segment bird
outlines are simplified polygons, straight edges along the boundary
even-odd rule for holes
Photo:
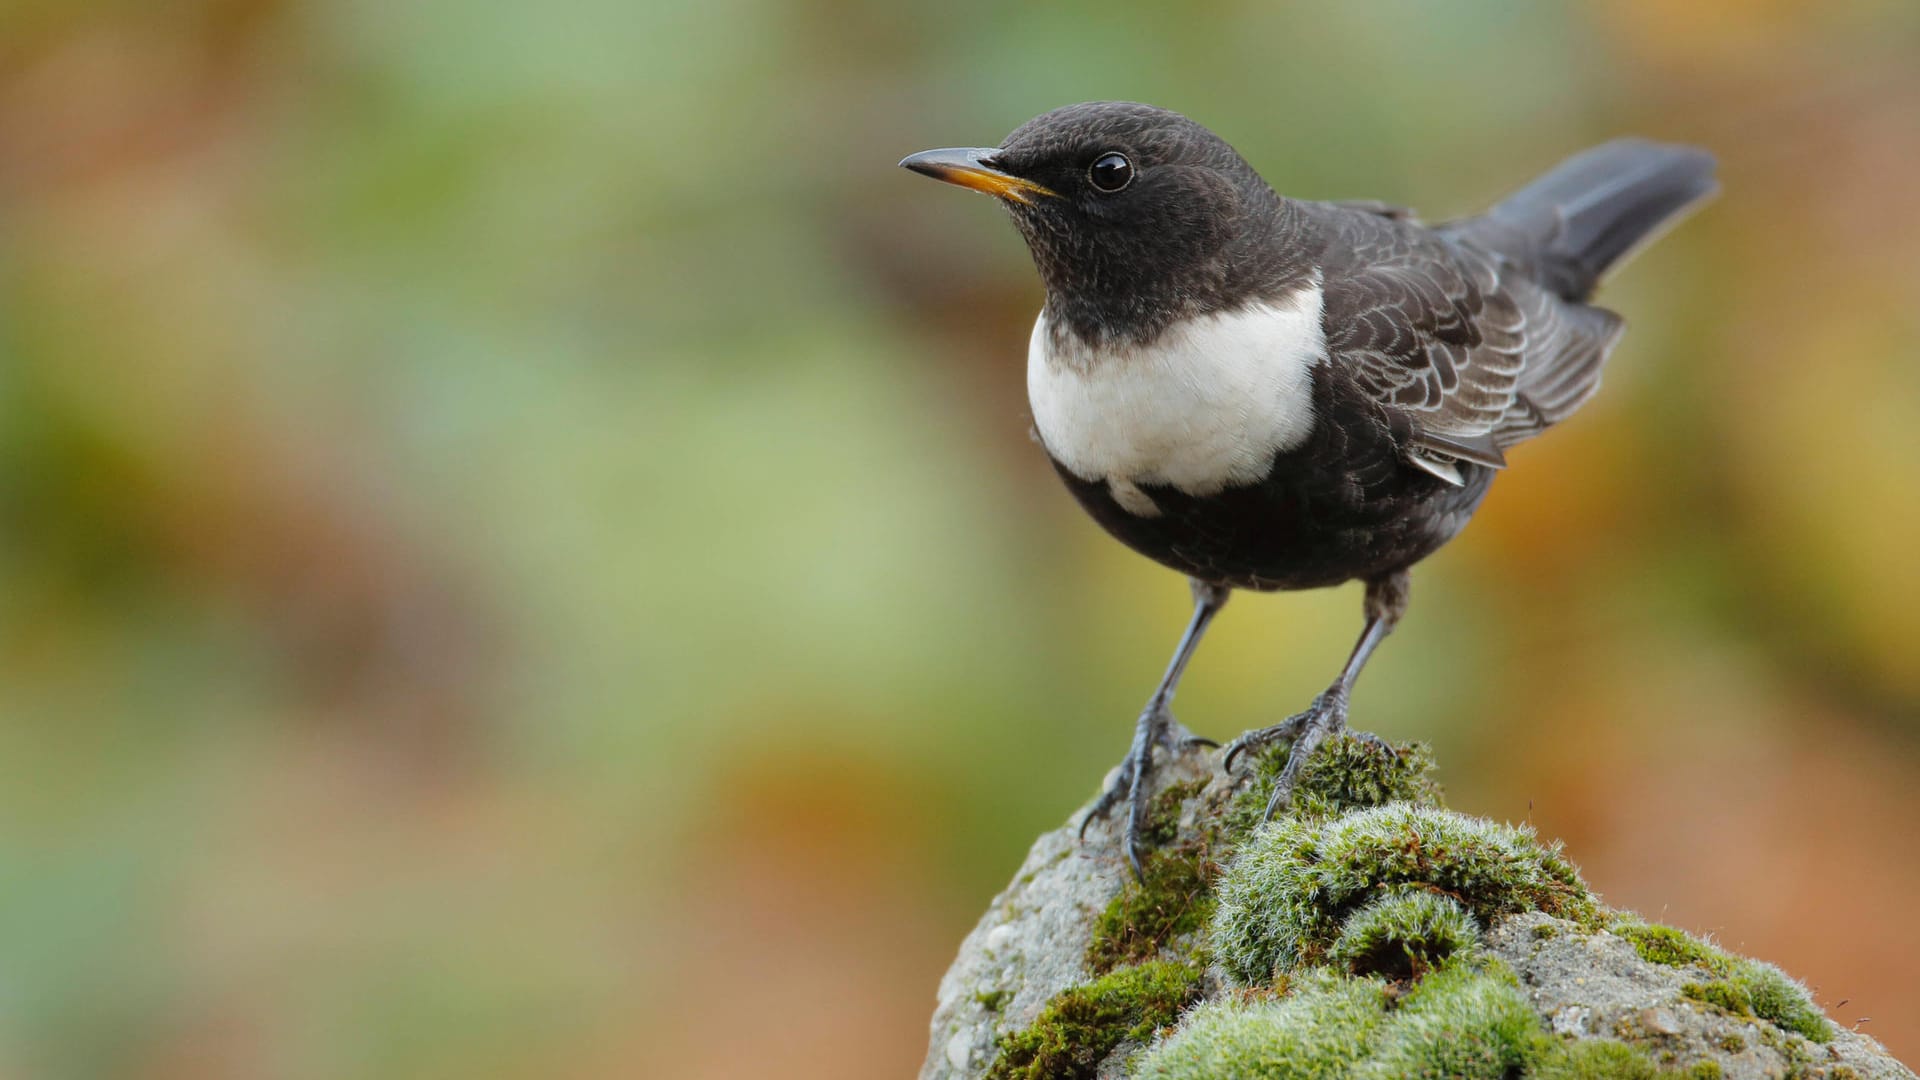
[[[1233,740],[1222,760],[1229,775],[1238,755],[1290,742],[1265,815],[1287,807],[1306,763],[1328,736],[1347,728],[1350,695],[1363,667],[1408,610],[1410,569],[1464,529],[1514,448],[1565,420],[1594,394],[1625,322],[1589,299],[1606,274],[1717,192],[1714,156],[1694,147],[1621,137],[1574,155],[1476,216],[1429,225],[1410,210],[1378,201],[1309,201],[1280,195],[1227,141],[1183,114],[1145,104],[1101,101],[1058,107],[1019,126],[996,147],[933,149],[905,157],[902,168],[996,198],[1024,239],[1046,293],[1027,348],[1026,383],[1034,430],[1055,471],[1087,514],[1121,544],[1189,578],[1193,613],[1160,680],[1137,718],[1128,752],[1082,820],[1080,833],[1126,801],[1125,854],[1140,876],[1157,751],[1203,743],[1172,715],[1174,693],[1203,636],[1234,591],[1304,590],[1363,582],[1363,629],[1338,677],[1301,712]]]

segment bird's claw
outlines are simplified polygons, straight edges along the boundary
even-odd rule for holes
[[[1400,755],[1400,751],[1392,742],[1373,732],[1352,732],[1353,736],[1359,739],[1374,748],[1397,759]]]
[[[1223,768],[1230,773],[1235,760],[1245,752],[1259,750],[1278,742],[1290,742],[1287,761],[1275,782],[1274,790],[1260,822],[1268,822],[1276,812],[1288,805],[1305,765],[1328,736],[1346,727],[1348,704],[1346,690],[1337,684],[1317,697],[1308,709],[1268,728],[1247,732],[1229,744],[1223,759]],[[1391,746],[1374,734],[1364,734],[1365,738],[1391,750]]]
[[[1319,696],[1307,711],[1289,719],[1288,723],[1299,722],[1299,734],[1290,748],[1287,762],[1275,783],[1274,791],[1262,816],[1261,823],[1269,822],[1277,811],[1288,805],[1304,767],[1327,736],[1346,727],[1347,695],[1344,688],[1336,687]]]
[[[1218,745],[1190,733],[1175,720],[1166,701],[1157,699],[1149,703],[1138,720],[1132,746],[1112,779],[1083,818],[1079,830],[1080,839],[1084,841],[1087,828],[1094,820],[1103,819],[1124,799],[1129,803],[1123,841],[1129,864],[1136,880],[1143,880],[1143,838],[1150,801],[1151,778],[1155,769],[1153,751],[1156,746],[1164,747],[1171,753],[1177,753],[1188,746],[1201,744]]]
[[[1159,734],[1159,745],[1164,747],[1171,753],[1177,754],[1197,747],[1218,748],[1220,744],[1215,740],[1194,734],[1174,718],[1169,708],[1163,707],[1165,725]]]
[[[1087,811],[1083,817],[1078,830],[1078,839],[1084,843],[1087,829],[1094,821],[1104,819],[1110,811],[1131,789],[1131,781],[1133,770],[1133,756],[1131,752],[1122,761],[1112,780],[1107,785],[1093,805]]]
[[[1232,773],[1236,759],[1245,753],[1260,751],[1276,743],[1296,741],[1311,709],[1269,727],[1246,732],[1227,744],[1222,763],[1223,772]]]

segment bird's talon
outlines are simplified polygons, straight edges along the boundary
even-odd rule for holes
[[[1078,834],[1083,842],[1087,829],[1095,819],[1104,819],[1125,799],[1128,809],[1121,840],[1130,867],[1137,881],[1144,881],[1144,836],[1152,791],[1152,776],[1156,769],[1153,754],[1155,746],[1165,746],[1172,754],[1195,742],[1204,742],[1177,724],[1164,700],[1150,701],[1138,720],[1133,744],[1111,781],[1082,820]]]
[[[1344,686],[1336,685],[1318,697],[1309,709],[1278,726],[1286,727],[1298,724],[1298,734],[1289,750],[1288,759],[1275,783],[1273,792],[1261,820],[1264,825],[1277,812],[1288,805],[1305,766],[1328,736],[1346,727],[1347,697]]]
[[[1131,755],[1121,763],[1112,782],[1108,784],[1094,804],[1083,817],[1078,830],[1078,838],[1084,843],[1086,830],[1095,820],[1104,820],[1121,798],[1125,797],[1131,788],[1132,760]]]
[[[1354,736],[1374,748],[1395,758],[1399,757],[1399,749],[1392,743],[1383,737],[1373,732],[1353,732]]]
[[[1162,705],[1161,709],[1165,724],[1160,733],[1159,744],[1163,746],[1172,754],[1180,754],[1191,750],[1196,747],[1216,748],[1220,745],[1217,741],[1194,734],[1174,718],[1170,710]]]
[[[1297,741],[1311,711],[1289,717],[1280,723],[1261,729],[1244,733],[1229,744],[1223,759],[1222,770],[1231,773],[1236,759],[1244,753],[1261,750],[1276,743]]]
[[[1223,772],[1231,775],[1236,759],[1252,747],[1254,741],[1250,736],[1254,733],[1248,733],[1241,736],[1229,743],[1223,756],[1222,765]]]

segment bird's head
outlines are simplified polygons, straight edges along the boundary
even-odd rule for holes
[[[995,196],[1008,209],[1028,245],[1048,292],[1048,312],[1088,340],[1149,339],[1175,319],[1221,307],[1236,268],[1235,248],[1256,241],[1281,207],[1281,200],[1231,146],[1198,123],[1166,109],[1132,103],[1096,102],[1058,108],[1021,125],[997,147],[931,150],[908,157],[899,164],[918,173]]]

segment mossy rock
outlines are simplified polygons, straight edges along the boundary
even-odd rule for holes
[[[1766,1020],[1784,1030],[1817,1043],[1830,1042],[1834,1028],[1814,1002],[1808,990],[1772,964],[1733,955],[1673,927],[1626,918],[1615,923],[1611,932],[1632,942],[1642,959],[1669,967],[1698,969],[1705,977],[1686,984],[1682,991],[1686,996],[1744,1018]]]
[[[1263,827],[1258,822],[1280,754],[1255,763],[1255,779],[1234,784],[1200,753],[1181,753],[1153,806],[1148,828],[1156,844],[1139,883],[1129,874],[1115,823],[1095,823],[1083,845],[1071,827],[1046,836],[972,935],[942,988],[933,1046],[921,1080],[1332,1077],[1488,1077],[1547,1080],[1742,1080],[1772,1077],[1914,1079],[1868,1038],[1832,1027],[1803,988],[1769,965],[1741,958],[1681,931],[1605,910],[1560,849],[1526,830],[1441,809],[1426,751],[1339,735],[1309,765],[1293,812]]]
[[[1283,747],[1254,760],[1252,780],[1236,790],[1225,790],[1197,780],[1174,783],[1156,795],[1144,833],[1152,849],[1144,860],[1140,879],[1128,881],[1097,919],[1088,952],[1088,966],[1096,973],[1155,958],[1176,941],[1205,931],[1215,910],[1216,881],[1235,849],[1256,829],[1286,755]],[[1290,817],[1319,821],[1350,810],[1399,802],[1433,806],[1439,798],[1431,752],[1422,744],[1395,746],[1345,732],[1329,738],[1306,769]],[[1186,834],[1178,827],[1184,816],[1198,822]]]
[[[1206,831],[1185,837],[1179,836],[1178,823],[1190,803],[1197,800],[1206,787],[1204,781],[1173,785],[1157,796],[1147,832],[1158,845],[1145,857],[1139,880],[1129,879],[1096,919],[1087,952],[1088,967],[1098,975],[1122,965],[1153,960],[1181,940],[1203,934],[1214,911],[1213,882],[1220,870],[1217,860],[1222,841],[1216,832]]]
[[[1386,898],[1404,905],[1412,892],[1423,891],[1447,900],[1470,916],[1476,929],[1503,915],[1536,910],[1579,919],[1595,918],[1599,908],[1574,869],[1555,846],[1542,844],[1529,829],[1498,824],[1429,806],[1395,802],[1319,822],[1285,820],[1262,829],[1247,840],[1219,885],[1219,908],[1210,934],[1214,949],[1230,977],[1242,985],[1261,985],[1278,973],[1326,961],[1350,919]],[[1377,910],[1361,917],[1379,922]]]
[[[1115,1047],[1124,1042],[1145,1043],[1159,1028],[1172,1026],[1186,1006],[1198,999],[1202,972],[1192,965],[1157,961],[1122,968],[1055,996],[1031,1026],[1002,1040],[999,1054],[986,1075],[991,1080],[1090,1080]]]

